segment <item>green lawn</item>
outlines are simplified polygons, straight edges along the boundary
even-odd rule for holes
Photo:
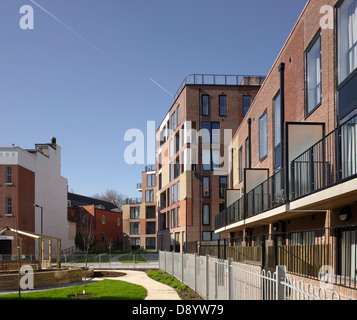
[[[145,287],[118,280],[112,280],[106,279],[94,283],[86,284],[86,294],[95,295],[85,299],[96,300],[144,300],[147,294]],[[26,300],[76,300],[69,296],[74,296],[76,291],[79,296],[83,291],[83,285],[42,291],[23,293],[21,295],[21,299]],[[18,299],[18,294],[0,295],[0,300],[11,300]]]
[[[125,263],[147,263],[147,261],[139,254],[126,254],[128,255],[121,256],[119,259],[120,262]]]
[[[147,273],[148,276],[155,280],[165,284],[169,285],[174,288],[181,291],[184,290],[186,290],[188,287],[177,279],[171,275],[164,272],[165,271],[157,270],[148,270]]]

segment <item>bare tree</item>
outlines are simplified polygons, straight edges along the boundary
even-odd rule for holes
[[[123,204],[124,204],[127,197],[123,194],[118,192],[117,191],[112,189],[109,189],[105,192],[101,194],[96,194],[91,197],[98,199],[103,200],[114,203],[118,208],[121,208]]]
[[[82,215],[80,220],[84,222],[79,235],[80,241],[82,242],[83,250],[84,248],[86,258],[85,259],[84,283],[83,293],[85,296],[86,292],[86,280],[88,261],[88,254],[90,249],[92,248],[96,241],[96,234],[94,226],[94,218],[90,215],[85,214],[83,215]]]
[[[111,274],[111,249],[113,248],[114,242],[111,238],[110,240],[107,240],[107,244],[109,252],[109,277]]]

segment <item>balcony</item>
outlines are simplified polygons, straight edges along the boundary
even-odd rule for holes
[[[142,202],[142,198],[129,198],[125,199],[125,204],[141,204]]]
[[[290,150],[295,147],[288,155],[289,159],[294,152],[301,150],[303,145],[312,145],[291,161],[289,171],[281,170],[261,183],[265,174],[263,170],[248,169],[246,176],[245,188],[247,192],[238,200],[233,203],[229,202],[226,209],[217,215],[215,222],[216,232],[233,231],[244,228],[252,224],[261,224],[274,222],[288,214],[289,218],[317,210],[329,210],[346,207],[356,203],[357,195],[357,115],[321,139],[316,139],[321,132],[321,125],[294,124]],[[285,181],[285,174],[289,174],[288,181]],[[284,190],[285,184],[289,189],[289,193]],[[296,133],[306,131],[301,135]],[[309,134],[310,140],[306,139]]]
[[[245,86],[261,86],[265,80],[265,76],[257,76],[251,75],[247,76],[239,75],[223,75],[201,74],[193,74],[186,77],[179,88],[174,97],[174,102],[177,99],[186,85],[225,85],[240,86],[238,85]]]
[[[246,225],[257,219],[251,219],[263,213],[282,206],[281,210],[276,210],[275,215],[283,213],[287,211],[287,209],[284,205],[286,202],[284,187],[283,171],[279,171],[257,186],[253,188],[246,194],[229,206],[222,212],[216,216],[216,229],[226,228],[231,229],[242,225]],[[264,219],[269,219],[269,217],[264,217]],[[257,218],[262,220],[262,217]]]
[[[137,191],[142,191],[142,183],[137,183]]]
[[[291,179],[290,183],[291,193],[291,209],[332,209],[353,204],[357,197],[357,115],[356,115],[323,138],[296,158],[291,163]]]

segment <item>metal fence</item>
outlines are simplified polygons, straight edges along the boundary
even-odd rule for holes
[[[89,254],[88,259],[87,266],[94,269],[157,269],[159,268],[158,253],[156,252],[140,252],[142,253],[137,253],[113,254],[109,255],[108,253],[96,254]],[[67,255],[62,255],[62,265],[72,265],[84,267],[86,263],[86,259],[85,254],[81,254]],[[128,259],[124,259],[123,262],[121,261],[124,256],[128,256]]]
[[[353,299],[353,298],[342,295],[334,289],[328,277],[321,277],[320,281],[313,282],[306,279],[305,281],[288,275],[285,266],[277,266],[274,272],[265,270],[258,266],[244,264],[233,262],[232,259],[224,260],[209,256],[199,256],[196,254],[190,254],[159,251],[159,268],[172,275],[193,289],[205,299],[210,300],[318,300],[332,300]]]

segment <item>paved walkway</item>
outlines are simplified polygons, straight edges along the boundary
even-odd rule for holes
[[[181,300],[175,289],[174,289],[167,285],[159,282],[148,277],[146,273],[142,271],[126,270],[121,270],[119,271],[127,274],[125,276],[117,277],[113,277],[107,278],[113,280],[120,280],[124,281],[143,286],[147,291],[147,295],[145,300]],[[92,281],[98,280],[102,280],[104,278],[91,278]]]

